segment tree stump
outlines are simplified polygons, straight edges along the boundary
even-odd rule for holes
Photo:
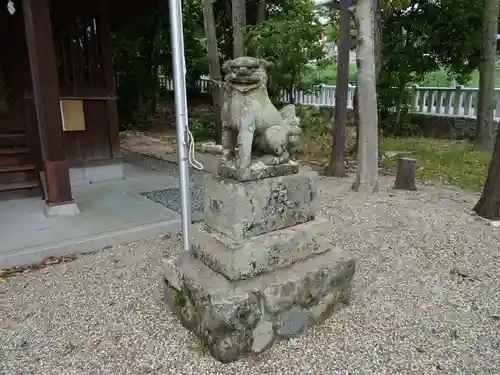
[[[416,169],[416,159],[408,158],[402,158],[404,157],[398,159],[398,167],[396,179],[395,184],[395,188],[398,189],[405,190],[416,191],[415,173]]]

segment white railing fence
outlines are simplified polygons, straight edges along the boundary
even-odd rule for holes
[[[422,87],[415,84],[412,89],[412,99],[411,112],[418,114],[438,115],[452,117],[462,117],[475,118],[476,112],[478,92],[478,88],[474,88],[459,86],[453,87]],[[313,92],[307,93],[297,90],[293,90],[292,94],[296,104],[315,107],[335,107],[335,100],[336,86],[328,85],[321,85]],[[196,82],[201,91],[206,93],[210,92],[210,83],[208,77],[203,77]],[[495,97],[496,101],[494,115],[495,118],[500,118],[500,88],[495,89]],[[163,76],[159,78],[161,86],[170,91],[173,91],[173,80]],[[355,86],[349,84],[348,99],[348,108],[352,108],[355,89]],[[289,92],[283,91],[280,96],[281,103],[291,103]]]
[[[328,85],[319,85],[317,89],[310,93],[305,93],[298,90],[293,90],[292,93],[295,103],[302,105],[316,107],[334,107],[335,105],[336,86]],[[355,86],[349,85],[348,92],[348,108],[353,108],[353,101],[355,90]],[[289,93],[283,89],[280,96],[280,102],[285,103],[290,103],[291,99]]]
[[[206,93],[210,92],[210,81],[208,77],[206,77],[202,76],[201,78],[196,81],[196,84],[201,91]],[[164,76],[159,76],[160,86],[164,88],[168,91],[173,91],[174,87],[174,84],[172,79],[168,77]]]
[[[293,90],[292,94],[296,104],[317,107],[334,107],[336,86],[326,85],[319,85],[317,89],[310,93],[305,93],[299,90]],[[208,77],[203,77],[197,81],[197,86],[200,88],[201,92],[210,92],[210,81]],[[160,76],[160,85],[168,91],[173,91],[173,80],[164,76]],[[348,108],[352,108],[355,86],[349,85],[348,98]],[[280,101],[283,103],[289,103],[291,102],[289,93],[283,89],[280,96]]]
[[[468,117],[472,118],[476,117],[477,111],[478,88],[474,88],[459,86],[454,88],[432,87],[422,87],[415,85],[412,92],[412,113],[439,115],[453,117]],[[495,103],[494,118],[500,117],[500,89],[495,89]]]

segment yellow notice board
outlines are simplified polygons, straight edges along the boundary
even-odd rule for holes
[[[65,131],[86,131],[85,123],[83,107],[83,100],[60,100],[61,113],[63,129]]]

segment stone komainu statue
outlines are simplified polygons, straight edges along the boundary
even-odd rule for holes
[[[268,77],[266,71],[272,64],[262,59],[250,57],[241,57],[227,62],[222,66],[225,74],[225,92],[222,110],[222,124],[223,128],[222,143],[225,160],[238,159],[238,168],[243,171],[249,168],[252,163],[252,156],[258,157],[268,165],[274,165],[288,162],[295,152],[300,142],[301,129],[299,125],[299,120],[295,113],[295,105],[289,105],[278,111],[271,101],[267,91],[267,83]],[[238,157],[234,152],[238,146]]]

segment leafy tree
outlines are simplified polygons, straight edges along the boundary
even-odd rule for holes
[[[420,0],[418,4],[421,9],[421,16],[426,22],[427,27],[425,37],[421,42],[427,45],[428,52],[440,65],[458,76],[459,82],[467,79],[471,72],[478,68],[481,56],[481,48],[484,0],[473,1],[465,0],[442,0],[438,2],[430,0]]]
[[[378,82],[379,111],[384,132],[400,134],[405,131],[403,118],[408,109],[410,96],[409,87],[411,83],[422,79],[425,74],[443,68],[459,82],[464,83],[473,71],[479,66],[481,50],[481,37],[483,4],[484,0],[477,1],[461,0],[403,0],[397,1],[382,0],[381,8],[382,28],[382,69]]]
[[[122,126],[127,127],[144,126],[156,109],[158,100],[164,92],[160,87],[158,76],[159,71],[168,76],[171,72],[171,61],[170,30],[168,16],[167,1],[166,6],[157,8],[135,19],[114,33],[113,38],[113,47],[116,83],[118,95],[118,109]],[[184,25],[184,38],[187,74],[186,79],[188,86],[192,88],[201,74],[206,74],[208,70],[206,53],[201,42],[204,34],[201,0],[185,0],[183,4]]]
[[[249,54],[258,55],[275,64],[268,88],[271,94],[276,94],[279,90],[284,89],[288,92],[293,102],[294,100],[292,93],[295,88],[305,91],[312,90],[311,82],[306,82],[305,75],[312,70],[310,62],[314,60],[317,67],[325,63],[325,54],[319,38],[321,26],[314,12],[314,3],[310,0],[282,0],[279,5],[269,5],[268,18],[264,21],[256,25],[250,25],[245,28],[246,37]]]
[[[409,3],[409,8],[390,9],[391,13],[383,15],[384,31],[382,35],[381,58],[381,69],[378,81],[378,95],[380,119],[383,126],[382,131],[399,135],[406,130],[401,127],[401,120],[407,112],[411,93],[409,87],[410,83],[420,79],[427,73],[439,69],[439,63],[428,51],[429,47],[425,42],[429,29],[426,16],[422,8]]]
[[[184,49],[186,65],[186,79],[189,89],[196,89],[195,82],[203,75],[208,73],[208,59],[205,44],[205,33],[203,15],[202,0],[183,0],[182,9],[183,17]],[[171,50],[168,51],[169,57],[168,63],[166,66],[167,70],[171,72]],[[170,36],[170,28],[167,22],[165,32],[168,37]]]
[[[114,66],[118,98],[118,109],[122,126],[129,127],[143,125],[146,120],[155,109],[159,91],[158,86],[158,69],[166,63],[165,51],[168,47],[168,35],[164,36],[160,31],[162,27],[161,13],[158,9],[135,20],[133,24],[129,24],[119,30],[113,35],[114,59]]]

